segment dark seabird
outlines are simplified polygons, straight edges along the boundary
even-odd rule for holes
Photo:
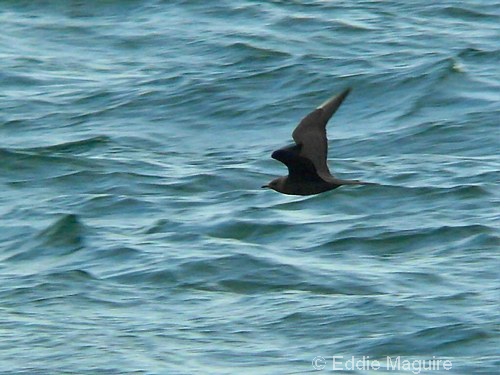
[[[292,134],[295,145],[280,149],[273,152],[271,157],[287,165],[289,174],[275,179],[262,188],[269,188],[281,193],[291,195],[312,195],[331,190],[343,185],[365,185],[370,183],[357,180],[346,180],[337,178],[330,173],[327,163],[328,146],[326,132],[326,126],[328,122],[350,92],[349,87],[340,94],[331,98],[305,117],[294,130]]]

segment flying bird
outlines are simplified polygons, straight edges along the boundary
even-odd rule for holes
[[[268,188],[287,195],[312,195],[331,190],[343,185],[366,185],[372,183],[355,180],[340,179],[331,174],[327,164],[328,143],[326,133],[326,126],[329,120],[341,105],[351,90],[347,88],[341,93],[329,99],[301,120],[291,135],[296,144],[274,151],[271,157],[285,164],[288,169],[288,175],[276,178],[261,188]]]

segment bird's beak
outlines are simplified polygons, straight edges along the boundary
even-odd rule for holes
[[[269,188],[269,185],[264,185],[262,186],[260,187],[262,188]]]

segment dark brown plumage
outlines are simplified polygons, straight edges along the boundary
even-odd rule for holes
[[[284,194],[295,195],[312,195],[331,190],[343,185],[359,185],[372,184],[356,180],[346,180],[337,178],[331,174],[327,164],[328,143],[326,133],[326,126],[329,120],[337,110],[350,92],[349,88],[331,98],[303,118],[292,134],[295,145],[280,149],[273,152],[272,157],[287,166],[289,174],[275,179],[262,188],[269,188]]]

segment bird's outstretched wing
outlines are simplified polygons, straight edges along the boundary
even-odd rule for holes
[[[331,98],[305,117],[301,121],[292,134],[294,141],[301,146],[300,156],[310,160],[313,164],[318,174],[324,181],[330,181],[332,176],[328,168],[327,161],[328,146],[326,132],[326,124],[340,106],[349,93],[351,88],[347,88],[341,93]]]
[[[288,180],[300,182],[306,181],[315,182],[324,182],[317,173],[315,166],[310,160],[304,157],[300,156],[301,145],[295,145],[293,146],[277,150],[273,152],[272,157],[286,165],[289,171]]]

